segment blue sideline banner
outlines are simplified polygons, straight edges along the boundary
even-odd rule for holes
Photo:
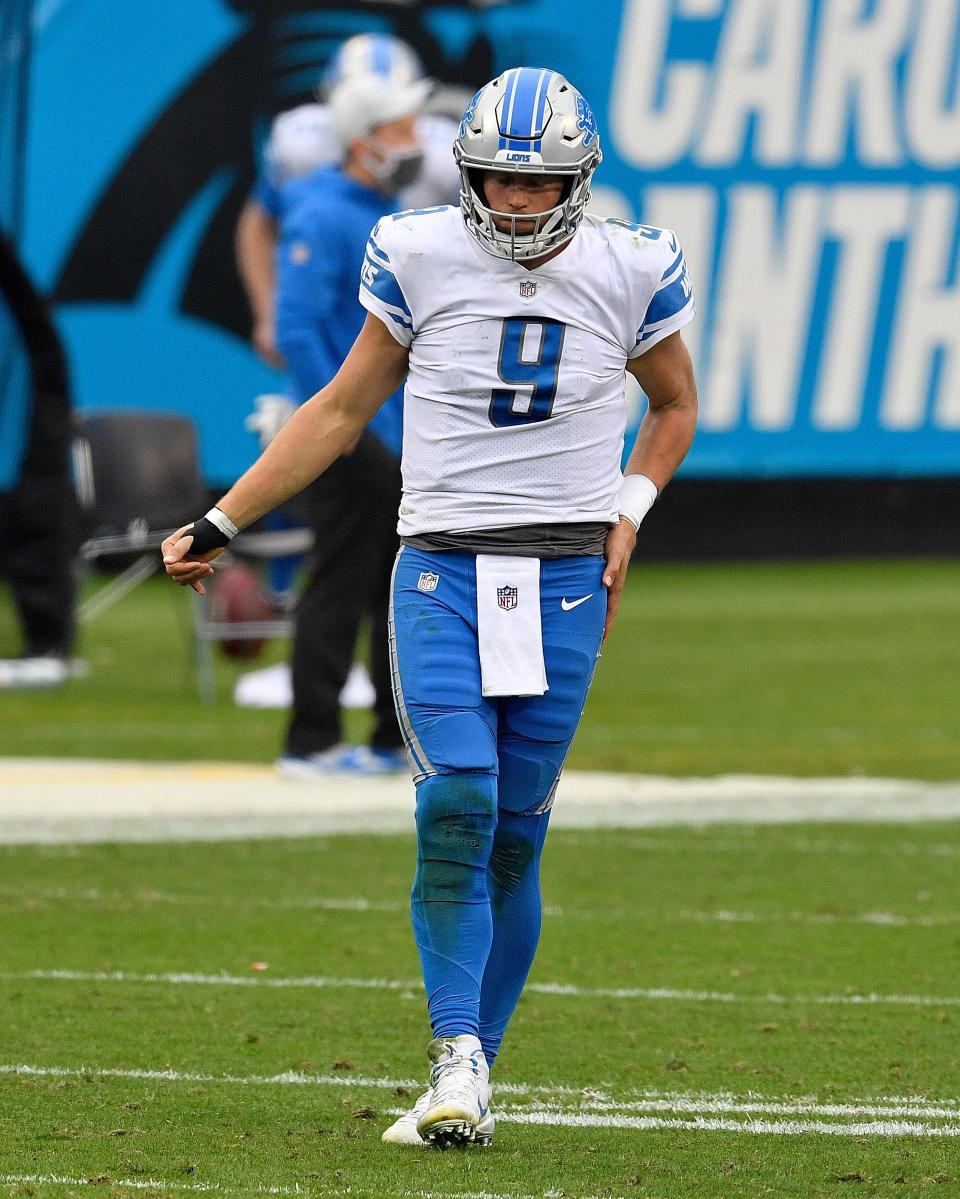
[[[35,9],[22,253],[41,286],[53,292],[81,406],[142,406],[186,412],[199,423],[205,473],[212,485],[227,484],[254,458],[257,443],[242,426],[257,394],[282,390],[284,380],[258,360],[247,342],[247,317],[232,262],[232,225],[252,181],[256,151],[273,111],[303,100],[340,39],[365,29],[394,32],[415,44],[432,75],[469,87],[517,62],[557,67],[585,93],[597,112],[604,148],[594,209],[623,219],[673,227],[683,240],[700,316],[685,332],[699,372],[702,408],[700,432],[684,471],[688,476],[927,475],[960,472],[960,0],[612,0],[586,8],[581,0],[492,0],[305,2],[298,0],[37,0]]]

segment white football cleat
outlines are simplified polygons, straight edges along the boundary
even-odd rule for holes
[[[428,1046],[428,1055],[433,1063],[428,1105],[417,1121],[417,1131],[424,1141],[437,1148],[478,1143],[489,1144],[493,1131],[493,1119],[489,1112],[490,1094],[488,1067],[478,1038],[468,1034],[436,1038]]]
[[[417,1129],[417,1125],[420,1118],[429,1106],[432,1095],[432,1090],[428,1089],[417,1100],[412,1109],[402,1115],[384,1131],[380,1140],[385,1143],[411,1146],[428,1147],[428,1143],[421,1137]]]
[[[430,1142],[421,1137],[417,1127],[420,1118],[430,1105],[432,1090],[428,1089],[416,1102],[413,1108],[399,1116],[397,1120],[383,1132],[381,1139],[383,1143],[424,1148],[432,1148]],[[491,1145],[495,1128],[495,1118],[490,1108],[477,1126],[475,1138],[469,1145],[484,1148]]]

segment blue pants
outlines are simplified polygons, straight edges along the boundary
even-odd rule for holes
[[[585,703],[599,650],[607,600],[601,577],[604,563],[600,557],[574,557],[541,562],[541,621],[548,690],[543,696],[486,698],[482,695],[478,642],[475,556],[457,552],[430,553],[403,546],[394,573],[390,625],[394,695],[417,789],[418,864],[412,892],[412,915],[434,1035],[478,1034],[489,1063],[496,1055],[532,963],[540,933],[539,861],[557,781]]]

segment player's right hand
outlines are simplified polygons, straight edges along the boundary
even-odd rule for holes
[[[607,535],[605,543],[605,562],[602,579],[604,585],[608,590],[608,600],[606,617],[602,640],[606,640],[616,618],[627,573],[637,538],[637,529],[629,520],[622,518],[617,525],[612,526]]]
[[[254,324],[251,339],[253,345],[258,354],[268,365],[281,370],[285,368],[285,359],[276,346],[275,330],[272,320],[259,320]]]
[[[189,586],[201,595],[205,594],[205,588],[201,580],[215,574],[211,562],[223,552],[224,547],[215,548],[201,557],[193,558],[190,553],[194,538],[189,531],[193,528],[193,524],[181,527],[162,542],[161,551],[165,571],[178,585]]]

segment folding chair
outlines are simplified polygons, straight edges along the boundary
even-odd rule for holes
[[[125,409],[121,410],[84,410],[76,414],[72,451],[75,483],[86,535],[78,552],[83,565],[108,558],[137,556],[106,586],[80,606],[77,617],[82,626],[101,615],[161,567],[158,551],[163,538],[207,508],[208,496],[199,473],[195,427],[190,419],[175,414]]]
[[[125,409],[81,411],[77,416],[73,455],[77,491],[88,532],[78,554],[85,565],[107,557],[138,555],[112,581],[79,607],[78,619],[86,625],[116,603],[162,566],[158,550],[165,537],[207,509],[210,499],[200,474],[195,425],[189,418],[170,413]],[[214,675],[211,642],[225,639],[258,639],[290,636],[293,621],[284,617],[262,621],[230,622],[212,620],[207,597],[194,597],[194,633],[198,688],[201,698],[209,702],[214,698]],[[312,544],[312,532],[306,528],[285,531],[241,533],[231,544],[231,555],[260,559],[307,552]]]

